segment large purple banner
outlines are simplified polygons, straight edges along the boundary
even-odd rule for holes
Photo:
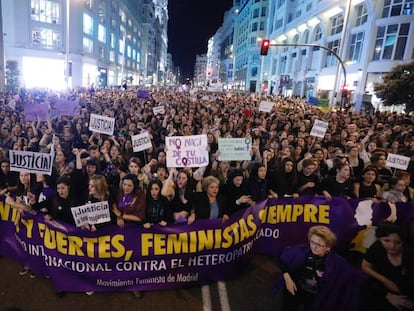
[[[277,256],[287,246],[307,242],[307,232],[310,226],[320,224],[328,226],[337,234],[339,242],[338,249],[349,249],[354,237],[362,230],[387,218],[391,212],[388,203],[374,204],[370,201],[347,200],[342,198],[335,198],[329,202],[321,198],[301,197],[297,199],[287,198],[266,201],[233,215],[225,224],[218,220],[201,220],[190,225],[178,224],[165,227],[156,225],[148,229],[134,225],[129,225],[122,229],[114,225],[105,226],[94,233],[53,221],[44,220],[41,215],[21,214],[0,199],[0,255],[13,258],[29,266],[38,276],[49,276],[53,281],[58,291],[121,291],[162,289],[197,285],[231,278],[239,274],[251,256],[256,253]],[[401,203],[397,205],[397,220],[404,222],[413,217],[413,205]]]

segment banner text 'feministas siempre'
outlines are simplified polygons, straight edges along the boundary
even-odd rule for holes
[[[0,200],[0,255],[8,256],[28,265],[39,276],[50,276],[59,291],[85,291],[89,290],[104,291],[151,290],[188,286],[228,279],[238,275],[253,253],[277,255],[287,246],[307,242],[306,232],[310,226],[321,224],[329,226],[337,235],[343,246],[348,246],[352,239],[364,226],[358,225],[354,217],[359,202],[336,198],[330,202],[316,198],[304,197],[294,200],[290,198],[266,201],[233,215],[227,222],[222,223],[220,219],[198,221],[192,225],[180,224],[163,227],[156,225],[149,229],[132,225],[121,228],[114,225],[105,226],[93,233],[71,226],[45,220],[39,215],[21,215],[14,209]],[[382,205],[371,205],[371,219],[379,218],[377,210],[383,209]]]

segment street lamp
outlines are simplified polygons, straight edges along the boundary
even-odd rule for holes
[[[70,34],[70,0],[66,0],[66,29],[65,52],[64,71],[64,75],[66,88],[68,89],[70,88],[69,83],[69,73],[70,75],[69,68],[69,55],[70,51],[69,46],[70,42],[69,38]]]

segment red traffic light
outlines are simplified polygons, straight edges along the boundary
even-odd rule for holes
[[[270,40],[269,40],[265,39],[267,40],[262,40],[261,46],[260,55],[267,55],[268,53],[268,52],[270,45]]]

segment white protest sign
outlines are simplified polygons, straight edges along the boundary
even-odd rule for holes
[[[153,109],[153,111],[154,115],[163,114],[165,114],[165,110],[164,106],[158,106],[156,107],[151,108]]]
[[[110,117],[98,115],[96,114],[91,114],[90,117],[89,126],[89,130],[93,132],[96,132],[105,134],[109,135],[113,135],[114,131],[115,123],[115,119]]]
[[[408,157],[396,154],[389,153],[386,162],[386,166],[391,167],[392,167],[403,170],[407,170],[408,167],[410,162],[410,157]]]
[[[274,106],[274,103],[273,102],[265,101],[261,101],[259,105],[259,111],[267,112],[271,112]]]
[[[35,173],[51,175],[53,164],[53,154],[47,153],[29,152],[25,151],[9,150],[10,167],[10,171],[23,172],[27,171],[31,173]]]
[[[78,227],[88,224],[92,225],[97,224],[109,222],[111,221],[110,214],[109,205],[108,201],[104,201],[100,202],[94,203],[89,203],[84,205],[70,208],[76,225]]]
[[[219,161],[234,161],[247,160],[251,160],[250,150],[252,142],[250,138],[218,138],[218,149],[220,152]]]
[[[310,133],[311,136],[320,137],[318,138],[323,138],[328,128],[328,122],[323,121],[319,120],[315,120],[314,124]]]
[[[166,137],[167,167],[203,167],[209,165],[209,155],[207,149],[207,137],[206,133],[201,135],[185,136],[178,136]]]
[[[148,149],[152,147],[152,145],[150,137],[148,132],[143,132],[145,133],[138,134],[131,137],[133,147],[133,151],[136,152],[142,151]]]

